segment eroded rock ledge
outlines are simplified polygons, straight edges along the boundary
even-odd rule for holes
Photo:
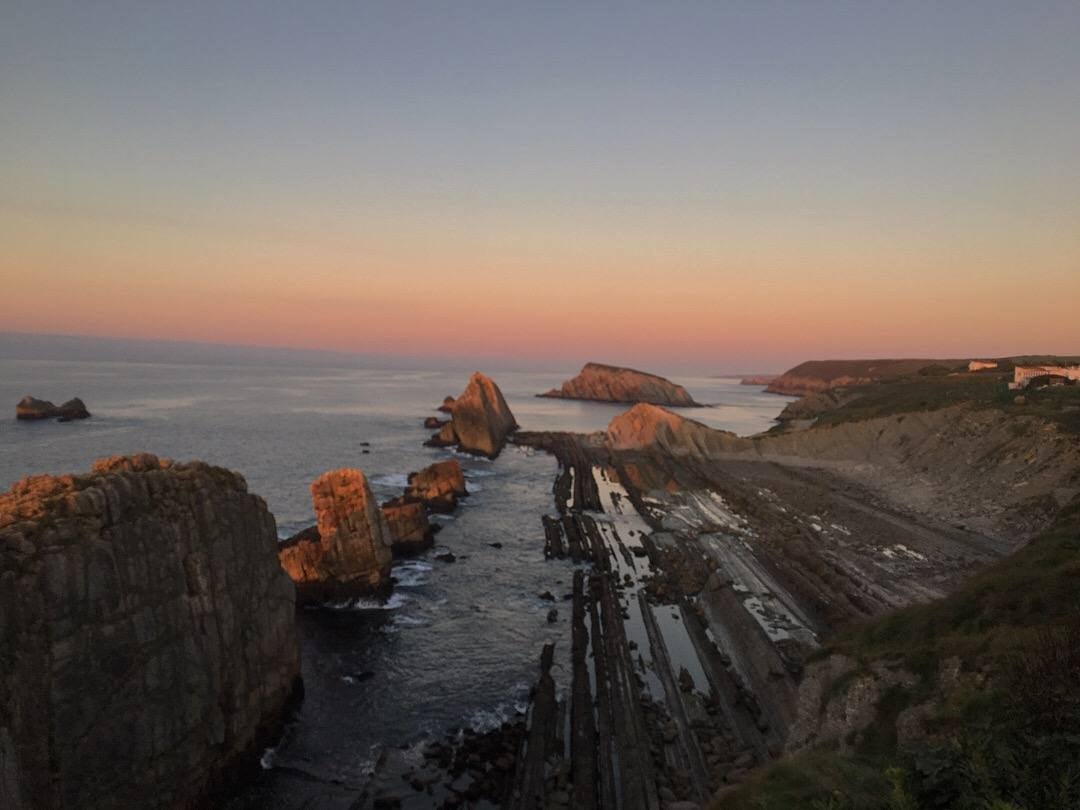
[[[585,365],[577,376],[563,383],[561,387],[539,395],[543,397],[575,399],[622,403],[647,403],[677,407],[701,407],[683,387],[659,376],[632,369],[590,362]]]
[[[273,742],[299,679],[299,655],[294,616],[294,587],[277,563],[275,521],[262,499],[249,492],[241,475],[199,462],[177,464],[147,454],[99,460],[88,475],[29,476],[0,497],[0,805],[9,810],[195,807],[246,763],[254,766],[264,746]]]

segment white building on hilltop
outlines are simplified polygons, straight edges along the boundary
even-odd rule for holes
[[[1080,381],[1080,365],[1065,366],[1045,365],[1034,365],[1032,366],[1015,366],[1014,371],[1014,381],[1009,385],[1010,389],[1017,389],[1026,387],[1036,377],[1046,376],[1072,382]]]

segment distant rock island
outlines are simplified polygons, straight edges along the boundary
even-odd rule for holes
[[[23,398],[16,406],[16,419],[21,420],[32,421],[54,418],[60,421],[68,421],[89,418],[91,415],[80,398],[73,398],[58,406],[50,401],[38,399],[28,395]]]
[[[701,407],[683,387],[659,376],[633,369],[589,362],[576,377],[563,383],[561,387],[539,395],[543,397],[623,403],[643,403],[679,407]]]
[[[740,385],[753,386],[757,386],[762,385],[766,386],[772,383],[779,375],[773,374],[760,374],[756,375],[750,375],[740,378]]]

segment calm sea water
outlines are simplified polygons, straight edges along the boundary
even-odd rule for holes
[[[560,596],[569,590],[572,570],[568,562],[544,560],[541,515],[554,510],[551,487],[557,464],[550,457],[510,447],[494,462],[462,457],[471,495],[456,514],[443,520],[436,547],[452,550],[458,562],[444,564],[430,555],[395,565],[395,593],[385,605],[363,602],[344,610],[303,612],[300,616],[306,697],[298,718],[275,753],[255,805],[270,806],[276,772],[305,773],[316,783],[361,787],[383,747],[410,744],[454,726],[491,727],[524,705],[544,642],[565,637],[565,628],[545,621],[550,604],[537,596],[546,590]],[[0,486],[5,488],[25,474],[84,471],[96,457],[144,451],[183,460],[198,458],[239,471],[275,514],[281,537],[313,523],[309,482],[327,469],[352,465],[365,471],[381,500],[401,493],[407,473],[448,456],[448,451],[425,448],[422,421],[447,394],[458,395],[468,378],[465,372],[367,370],[325,367],[275,367],[13,360],[0,360],[0,402],[10,408],[10,418],[0,419]],[[493,373],[523,429],[601,430],[623,406],[535,398],[575,372],[563,374]],[[746,435],[766,429],[787,400],[731,380],[679,377],[696,399],[718,407],[687,411],[692,418]],[[26,393],[58,402],[77,395],[84,399],[94,418],[76,423],[19,423],[14,418],[14,404]],[[569,609],[560,609],[560,622],[568,621]]]

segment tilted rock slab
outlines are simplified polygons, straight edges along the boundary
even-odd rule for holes
[[[561,387],[539,395],[543,397],[575,399],[622,403],[646,403],[677,407],[699,407],[684,387],[662,377],[632,369],[590,362],[585,365],[577,376],[563,383]]]
[[[452,419],[427,443],[433,446],[456,446],[464,452],[495,458],[500,452],[508,437],[518,426],[498,386],[489,378],[476,371],[471,376],[465,391],[449,405]],[[449,397],[444,402],[444,406],[451,401]]]
[[[318,525],[313,530],[307,530],[280,544],[278,553],[281,565],[296,584],[298,604],[310,604],[376,593],[388,587],[392,555],[392,536],[390,529],[363,473],[355,469],[345,468],[324,473],[311,484],[311,492]]]
[[[0,807],[11,810],[168,808],[199,806],[242,765],[255,766],[264,747],[274,742],[300,674],[293,585],[277,564],[275,520],[262,499],[249,492],[241,475],[199,462],[176,464],[149,455],[100,459],[89,474],[25,478],[0,497]]]

